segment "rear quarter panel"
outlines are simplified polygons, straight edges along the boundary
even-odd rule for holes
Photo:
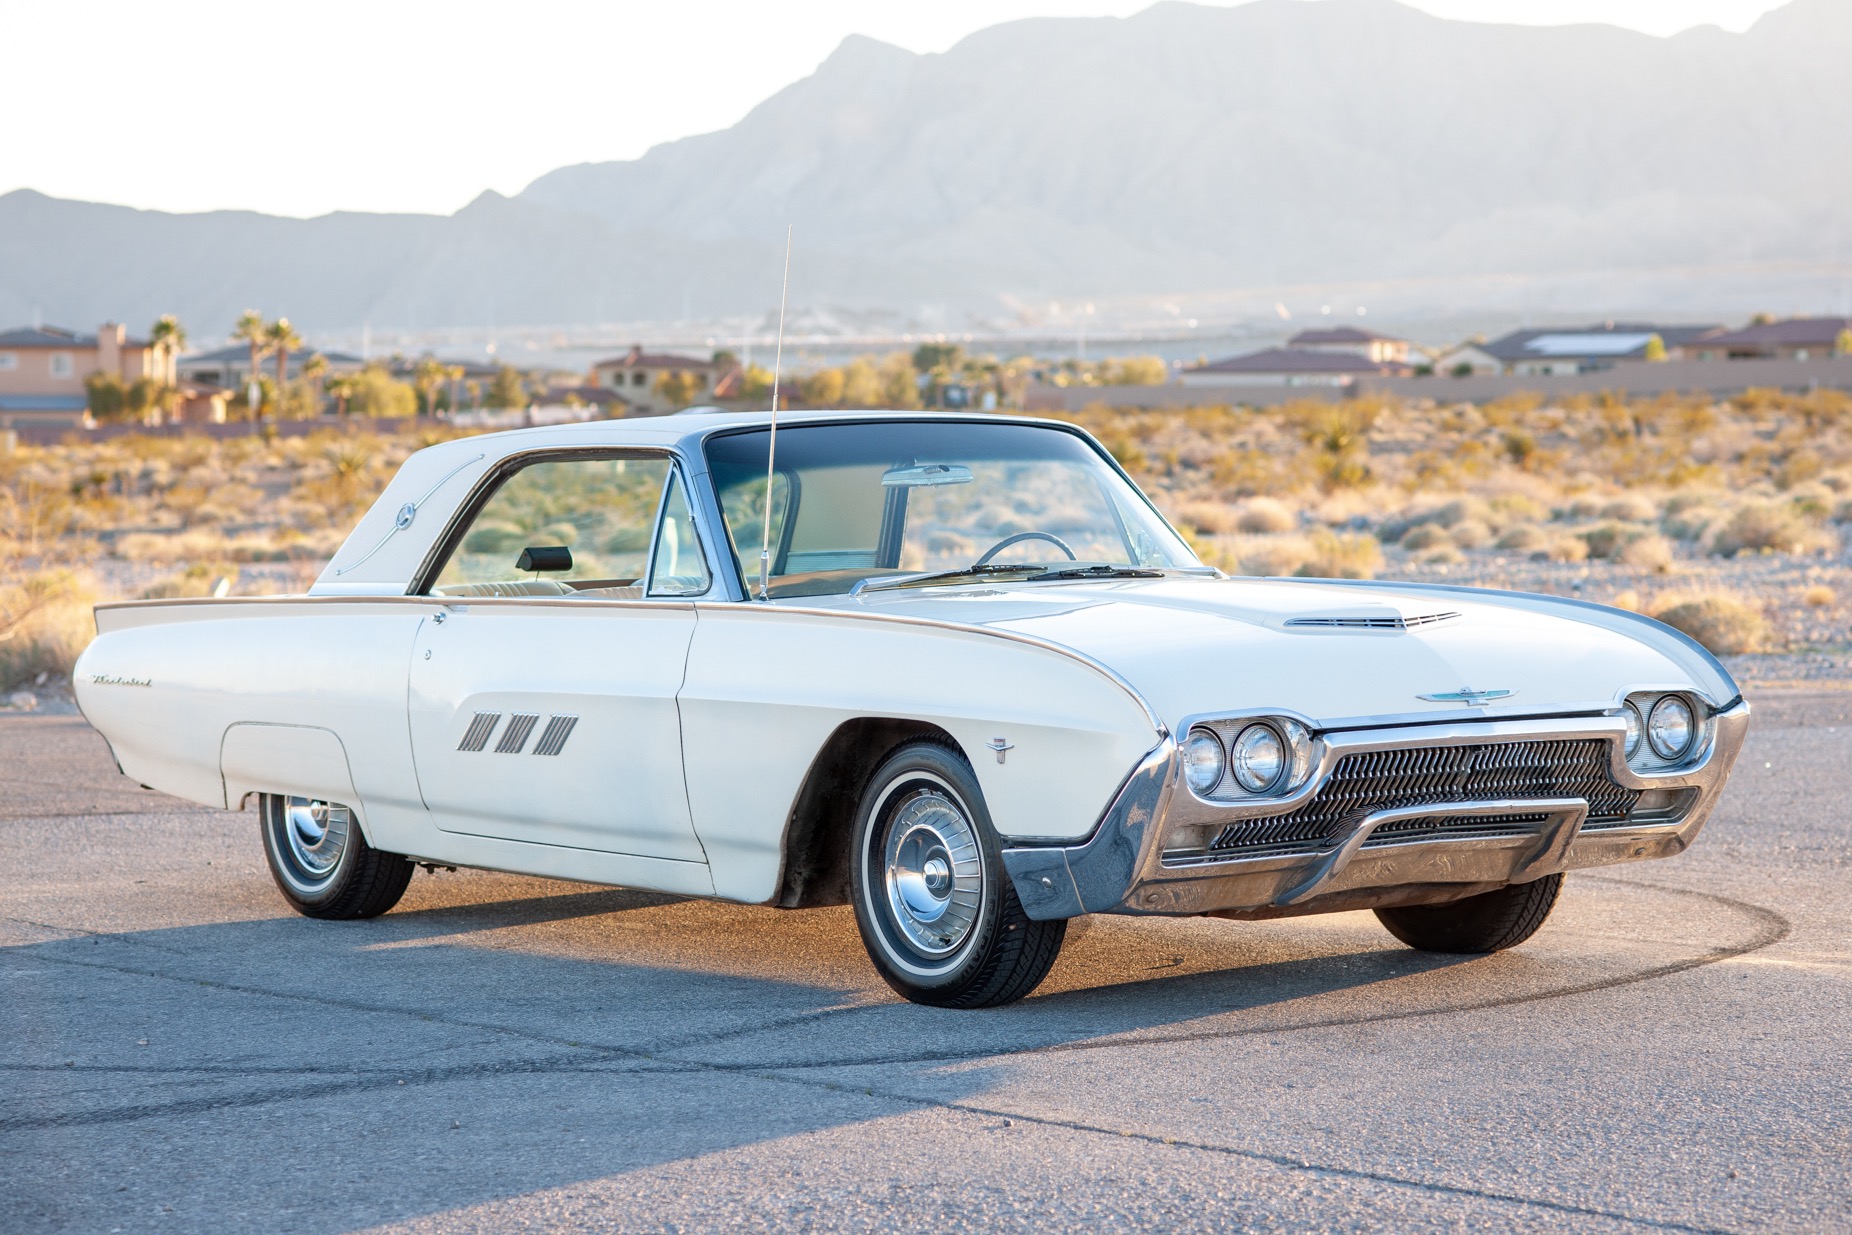
[[[221,759],[226,732],[235,724],[304,726],[334,733],[340,740],[370,839],[391,848],[392,818],[421,819],[423,812],[413,768],[405,715],[405,689],[411,648],[425,607],[411,602],[325,602],[288,599],[148,603],[98,607],[99,634],[77,663],[73,687],[84,716],[105,736],[125,774],[146,785],[205,805],[237,808],[240,801],[228,800]],[[330,784],[325,792],[335,795],[344,787]]]

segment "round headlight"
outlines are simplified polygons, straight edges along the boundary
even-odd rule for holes
[[[1623,717],[1626,728],[1624,743],[1624,755],[1630,760],[1636,755],[1643,739],[1645,726],[1637,706],[1628,701],[1622,709]]]
[[[1193,793],[1204,794],[1211,792],[1223,777],[1227,759],[1221,741],[1213,732],[1205,729],[1197,729],[1189,737],[1182,747],[1182,757],[1186,782]]]
[[[1690,704],[1679,695],[1666,695],[1654,704],[1648,718],[1646,728],[1648,741],[1655,753],[1664,759],[1673,760],[1685,755],[1692,744],[1696,731],[1695,718]]]
[[[1278,733],[1268,725],[1254,724],[1243,730],[1234,741],[1232,767],[1237,782],[1250,793],[1265,793],[1277,783],[1286,767],[1287,751]]]

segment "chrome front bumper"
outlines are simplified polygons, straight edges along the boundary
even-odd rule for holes
[[[1053,919],[1096,913],[1270,917],[1387,905],[1441,902],[1567,870],[1677,854],[1690,846],[1715,805],[1747,732],[1749,706],[1739,700],[1716,716],[1709,747],[1698,765],[1677,774],[1641,776],[1623,759],[1624,725],[1618,716],[1413,726],[1327,734],[1317,769],[1304,789],[1286,799],[1236,805],[1205,802],[1182,787],[1176,742],[1168,736],[1132,772],[1088,842],[1071,846],[1017,846],[1004,849],[1003,860],[1030,918]],[[1312,797],[1342,756],[1378,750],[1579,738],[1608,742],[1612,780],[1631,789],[1697,790],[1684,812],[1669,822],[1611,824],[1584,831],[1589,803],[1579,798],[1466,801],[1382,809],[1354,820],[1317,852],[1243,857],[1178,847],[1178,836],[1203,836],[1226,823],[1291,807]],[[1371,834],[1400,818],[1447,816],[1543,815],[1542,823],[1517,835],[1441,838],[1370,846]]]

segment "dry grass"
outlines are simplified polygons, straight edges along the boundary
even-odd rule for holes
[[[307,586],[357,517],[411,452],[439,438],[440,434],[384,436],[363,433],[328,433],[273,441],[257,436],[233,439],[131,437],[17,450],[0,458],[0,691],[66,674],[94,632],[89,606],[97,600],[141,596],[208,595],[221,583],[233,593],[273,590],[279,577],[298,589]],[[262,576],[240,568],[257,563],[273,563]]]
[[[1158,411],[1094,408],[1074,417],[1098,435],[1212,564],[1243,574],[1353,576],[1472,570],[1500,562],[1593,580],[1610,571],[1634,589],[1677,586],[1681,577],[1793,559],[1835,572],[1852,512],[1852,399],[1837,393],[1757,392],[1734,399],[1511,398],[1480,406],[1362,400],[1256,410],[1223,406]],[[88,636],[87,598],[207,593],[225,579],[231,592],[305,586],[407,454],[433,438],[360,434],[283,439],[134,438],[18,450],[0,458],[0,691],[67,666]],[[1785,585],[1776,601],[1779,635],[1751,630],[1750,643],[1846,640],[1839,589]],[[1718,623],[1724,609],[1695,596],[1642,602],[1640,611],[1679,610],[1681,621]]]

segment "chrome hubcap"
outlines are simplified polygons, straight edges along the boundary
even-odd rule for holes
[[[285,803],[284,832],[291,856],[309,878],[320,878],[333,871],[346,848],[351,824],[350,811],[344,806],[297,797],[288,797]]]
[[[885,848],[885,884],[889,909],[908,943],[922,954],[937,957],[956,951],[968,938],[979,913],[982,894],[982,862],[974,829],[951,798],[935,790],[918,790],[903,800],[891,816]]]

